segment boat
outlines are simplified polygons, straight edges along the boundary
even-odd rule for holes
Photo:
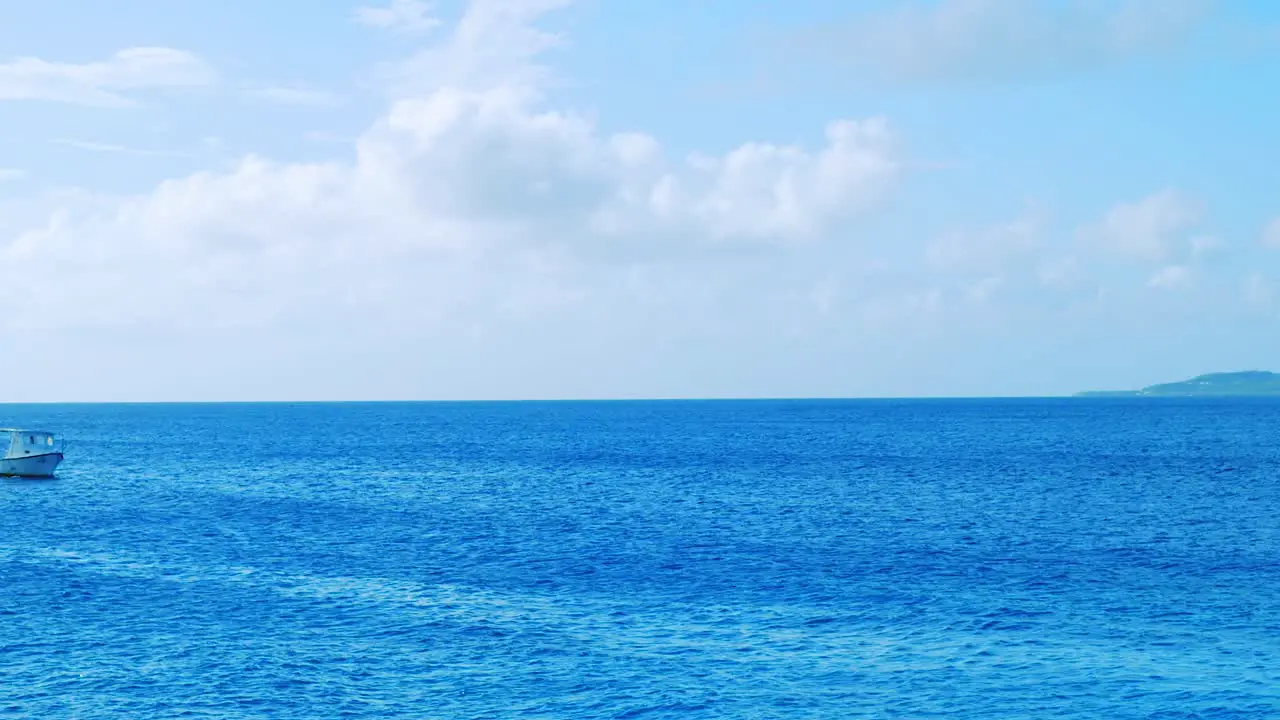
[[[60,441],[56,440],[53,433],[44,431],[12,428],[0,428],[0,443],[7,434],[9,440],[6,451],[0,459],[0,476],[45,478],[53,476],[55,470],[64,458],[64,444]]]

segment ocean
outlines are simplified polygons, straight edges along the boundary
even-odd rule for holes
[[[63,718],[1037,718],[1280,718],[1280,401],[1122,399],[5,406],[3,424],[52,429],[70,442],[57,480],[0,480],[0,717]]]

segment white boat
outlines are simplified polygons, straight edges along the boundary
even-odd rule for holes
[[[0,439],[7,435],[9,440],[6,453],[0,459],[0,476],[33,477],[52,477],[56,468],[63,460],[64,445],[49,432],[23,429],[0,428]]]

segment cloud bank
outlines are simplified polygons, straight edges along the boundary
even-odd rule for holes
[[[843,24],[804,29],[789,34],[785,46],[793,58],[814,62],[853,81],[873,79],[892,83],[925,84],[1019,80],[1097,67],[1167,50],[1192,36],[1211,5],[1205,0],[1069,0],[1045,3],[1038,0],[946,0],[890,3],[890,8],[862,13]]]
[[[474,337],[520,326],[551,313],[586,338],[606,326],[644,325],[670,298],[698,298],[727,282],[704,276],[745,247],[782,247],[823,242],[889,197],[902,175],[897,138],[883,117],[833,120],[813,147],[750,140],[721,155],[668,156],[659,140],[642,132],[603,134],[585,115],[551,105],[547,90],[554,77],[538,60],[556,39],[537,24],[566,3],[477,0],[448,32],[404,62],[393,76],[430,64],[431,81],[418,74],[414,88],[393,82],[390,105],[354,142],[348,158],[300,164],[251,155],[227,169],[166,180],[152,191],[134,196],[86,196],[59,204],[46,222],[15,233],[0,248],[0,261],[57,266],[58,281],[27,273],[0,287],[0,299],[41,307],[39,314],[6,313],[0,325],[13,332],[41,329],[74,334],[184,338],[226,332],[316,333],[326,337]],[[27,76],[37,67],[64,80],[43,96],[71,102],[125,103],[127,89],[207,82],[211,76],[189,54],[125,52],[109,63],[82,67],[23,60]],[[398,15],[362,14],[362,21],[392,29],[402,24],[407,3],[387,7]]]
[[[11,100],[46,101],[88,106],[126,107],[136,103],[136,94],[143,91],[205,86],[216,82],[218,74],[207,64],[192,53],[165,47],[135,47],[119,51],[105,60],[83,63],[52,62],[30,57],[19,58],[0,65],[0,101]]]
[[[930,394],[968,370],[1000,377],[999,364],[1025,362],[1014,355],[992,358],[983,339],[1019,336],[1019,350],[1052,355],[1060,343],[1092,341],[1133,327],[1098,322],[1119,315],[1138,328],[1209,282],[1199,266],[1222,250],[1208,208],[1193,195],[1167,188],[1098,208],[1092,221],[1073,228],[1035,204],[1007,219],[926,237],[880,236],[875,221],[914,179],[905,139],[888,117],[841,117],[814,128],[808,142],[739,137],[722,152],[677,154],[644,129],[607,133],[582,110],[557,102],[558,77],[546,57],[565,40],[548,28],[567,0],[474,0],[455,22],[445,22],[417,1],[362,8],[353,21],[392,33],[412,32],[418,49],[382,71],[387,105],[327,161],[293,162],[252,153],[225,167],[170,179],[145,192],[123,196],[64,190],[33,203],[0,205],[0,262],[52,271],[14,275],[0,290],[8,306],[39,309],[2,315],[0,328],[13,333],[47,333],[44,350],[24,347],[4,360],[13,368],[34,363],[66,373],[65,393],[92,398],[101,377],[118,397],[259,397],[525,397],[651,395],[832,394],[843,368],[859,367],[861,394]],[[121,106],[143,91],[215,82],[216,74],[188,52],[124,52],[105,62],[79,66],[27,59],[0,69],[0,97]],[[932,38],[942,18],[990,33],[1004,13],[1030,13],[1029,6],[969,2],[911,11],[885,27],[909,39]],[[1270,307],[1274,278],[1257,269],[1222,295],[1262,313]],[[1108,10],[1091,28],[1119,47],[1144,47],[1160,38],[1127,36],[1123,15]],[[266,88],[257,94],[278,102],[309,103],[322,99],[291,88]],[[938,52],[963,65],[972,45],[965,34]],[[955,377],[912,373],[940,359],[954,366]],[[1028,35],[1000,51],[1041,38],[1033,21]],[[56,80],[31,89],[39,74]]]

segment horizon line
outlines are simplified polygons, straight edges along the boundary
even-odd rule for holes
[[[270,405],[443,404],[492,404],[609,403],[746,402],[796,402],[805,401],[838,402],[1018,400],[1109,400],[1135,398],[1148,399],[1237,399],[1256,396],[1176,396],[1128,394],[1133,391],[1116,391],[1116,396],[1104,391],[1081,391],[1072,394],[1018,395],[891,396],[757,396],[709,397],[675,396],[592,398],[543,398],[399,399],[306,399],[204,400],[0,400],[0,406],[43,405]]]

